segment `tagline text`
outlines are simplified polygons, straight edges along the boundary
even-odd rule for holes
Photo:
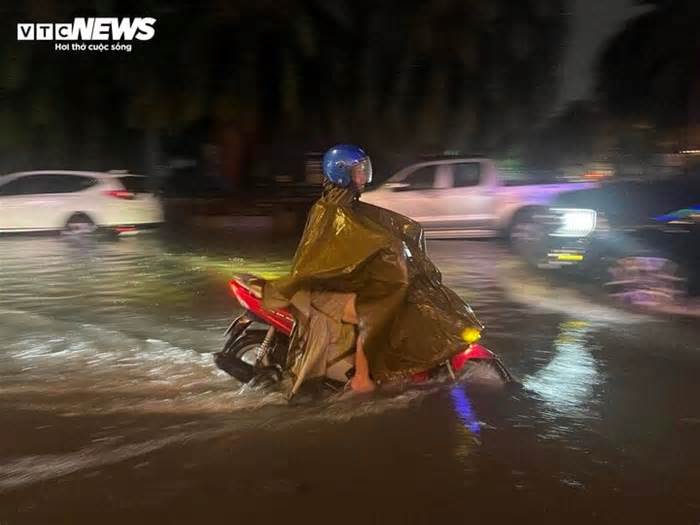
[[[82,52],[86,51],[95,52],[103,52],[112,51],[131,52],[132,50],[132,44],[118,43],[107,44],[105,43],[70,43],[72,44],[64,43],[55,43],[53,48],[57,51],[73,51]]]

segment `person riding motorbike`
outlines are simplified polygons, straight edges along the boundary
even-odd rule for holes
[[[375,383],[424,371],[449,358],[464,344],[464,334],[478,334],[483,327],[470,308],[452,291],[443,285],[440,273],[427,256],[422,228],[418,223],[397,213],[362,202],[359,197],[372,178],[372,165],[369,156],[358,146],[341,144],[328,149],[323,159],[323,194],[311,209],[288,276],[265,283],[261,292],[266,309],[289,308],[295,315],[297,322],[290,344],[288,361],[295,380],[291,392],[292,396],[305,379],[323,375],[328,363],[351,352],[355,351],[355,371],[349,383],[353,390],[363,392],[374,390]]]

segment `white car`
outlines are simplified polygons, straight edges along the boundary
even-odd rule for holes
[[[146,190],[145,177],[122,172],[46,171],[35,171],[0,175],[0,232],[62,231],[70,233],[88,233],[100,228],[107,228],[122,233],[156,225],[164,221],[162,208],[156,196]]]
[[[595,186],[590,183],[531,184],[529,179],[519,180],[507,177],[500,173],[493,161],[487,158],[454,158],[417,163],[404,168],[375,190],[366,192],[362,195],[362,201],[395,211],[414,219],[423,225],[428,238],[492,237],[504,235],[511,238],[528,235],[533,223],[533,216],[545,208],[560,193]]]

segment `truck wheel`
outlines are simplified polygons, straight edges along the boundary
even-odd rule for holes
[[[546,251],[546,245],[547,233],[543,224],[536,219],[537,209],[530,208],[517,212],[512,221],[508,233],[508,239],[513,252],[524,258],[528,263],[536,265],[540,262]]]

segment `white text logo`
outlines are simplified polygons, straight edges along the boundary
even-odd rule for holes
[[[72,23],[17,23],[17,40],[36,41],[130,41],[134,40],[145,41],[152,39],[155,34],[154,25],[157,19],[150,17],[142,18],[75,18]]]

